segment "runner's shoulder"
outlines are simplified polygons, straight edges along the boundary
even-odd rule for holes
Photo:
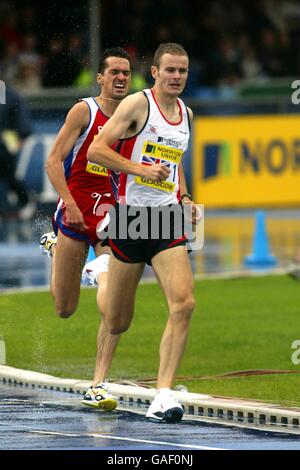
[[[90,113],[89,108],[87,104],[84,100],[80,100],[82,101],[79,101],[75,104],[73,106],[69,111],[66,118],[66,123],[70,124],[71,125],[82,127],[86,127],[88,125],[90,117]]]
[[[148,101],[144,93],[142,92],[137,92],[128,96],[124,99],[119,107],[123,109],[127,109],[131,111],[129,112],[140,110],[138,111],[145,109],[148,105]]]
[[[192,120],[194,115],[193,116],[193,111],[187,106],[186,108],[189,115],[190,120]]]

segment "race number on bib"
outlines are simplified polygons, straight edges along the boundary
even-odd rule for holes
[[[183,150],[163,145],[153,142],[146,141],[144,144],[142,156],[140,162],[145,165],[161,164],[169,168],[171,172],[168,178],[162,182],[158,182],[138,176],[135,177],[135,183],[161,190],[167,192],[174,192],[177,181],[177,170],[183,154]]]

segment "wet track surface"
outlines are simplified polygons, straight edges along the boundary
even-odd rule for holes
[[[176,425],[151,423],[145,420],[143,415],[129,411],[121,411],[106,413],[82,406],[80,402],[80,395],[75,394],[28,388],[11,385],[5,385],[0,383],[0,449],[23,450],[44,450],[48,449],[65,450],[69,449],[86,450],[106,450],[110,449],[121,450],[204,450],[208,449],[249,450],[300,450],[300,436],[292,436],[281,434],[243,430],[238,428],[212,425],[189,421],[184,421]]]

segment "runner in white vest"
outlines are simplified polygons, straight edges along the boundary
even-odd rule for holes
[[[117,222],[122,225],[121,213],[128,211],[137,206],[146,210],[153,229],[152,210],[164,208],[179,208],[179,202],[193,204],[190,197],[187,193],[181,161],[184,152],[187,148],[190,132],[189,121],[192,117],[192,113],[178,97],[184,89],[188,74],[188,55],[182,46],[174,43],[166,43],[160,45],[155,54],[151,72],[156,84],[152,89],[136,93],[128,97],[120,104],[113,117],[106,123],[89,148],[88,159],[111,169],[112,184],[116,199]],[[113,255],[109,266],[107,307],[104,317],[107,329],[113,334],[120,334],[128,329],[133,315],[136,290],[146,263],[151,264],[168,303],[169,316],[160,345],[160,363],[157,381],[157,393],[146,415],[149,419],[157,421],[177,422],[181,420],[184,409],[172,395],[171,388],[186,343],[190,320],[195,304],[193,293],[193,276],[186,246],[187,241],[183,232],[181,238],[174,235],[172,226],[169,237],[149,238],[145,239],[115,234],[109,240]],[[116,152],[110,146],[120,138],[122,142]]]

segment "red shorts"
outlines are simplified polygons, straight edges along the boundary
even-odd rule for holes
[[[66,236],[79,241],[86,241],[89,245],[94,246],[101,240],[97,234],[97,230],[102,230],[101,224],[111,205],[115,205],[115,200],[112,193],[91,192],[85,193],[81,190],[77,192],[73,190],[72,195],[76,202],[84,217],[85,224],[89,227],[84,231],[80,231],[67,224],[65,218],[66,208],[64,203],[60,198],[58,202],[57,208],[52,221],[54,231],[57,235],[58,229]]]

